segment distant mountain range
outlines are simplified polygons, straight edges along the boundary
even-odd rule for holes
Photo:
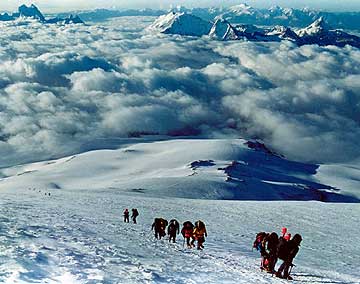
[[[151,9],[131,10],[117,10],[99,9],[90,11],[76,12],[84,21],[102,21],[110,18],[128,16],[158,16],[172,12],[176,13],[181,12],[197,16],[205,20],[214,22],[219,17],[235,24],[248,24],[262,26],[274,26],[279,25],[292,27],[303,28],[309,25],[321,17],[332,27],[336,29],[356,30],[360,30],[360,12],[342,12],[340,13],[315,11],[308,9],[294,9],[275,6],[269,9],[257,9],[244,4],[234,6],[225,8],[194,8],[190,9],[180,6],[170,10],[155,10]],[[60,17],[69,17],[69,12],[57,15]]]
[[[309,25],[319,18],[323,18],[331,27],[338,29],[360,30],[360,12],[343,12],[339,13],[316,11],[305,8],[301,9],[284,8],[277,6],[275,6],[269,9],[257,9],[245,4],[241,4],[226,8],[196,8],[190,9],[180,6],[170,11],[175,12],[182,12],[189,13],[209,21],[215,21],[219,16],[224,19],[232,23],[241,24],[249,24],[261,26],[274,26],[278,25],[301,28]]]
[[[12,13],[13,14],[4,13],[0,14],[0,21],[12,21],[16,20],[20,18],[29,18],[37,20],[43,23],[52,23],[73,24],[82,24],[84,23],[79,16],[75,16],[71,15],[65,18],[58,17],[47,19],[44,16],[38,8],[33,4],[30,6],[22,5],[18,8],[18,12]]]
[[[44,23],[82,23],[85,21],[103,21],[110,18],[130,16],[150,16],[157,17],[166,14],[170,12],[191,14],[207,21],[214,22],[220,18],[234,24],[265,26],[283,26],[301,28],[305,28],[318,19],[321,18],[334,29],[355,30],[360,30],[360,12],[327,12],[315,11],[308,9],[300,9],[284,8],[277,6],[267,9],[260,9],[254,8],[246,4],[239,4],[239,5],[223,8],[195,8],[189,9],[183,6],[179,6],[170,10],[142,9],[119,10],[109,9],[99,9],[88,11],[80,11],[76,12],[77,16],[73,16],[74,13],[62,13],[54,15],[52,19],[46,19],[35,5],[28,6],[24,5],[20,6],[17,12],[10,14],[6,13],[0,14],[0,21],[11,21],[23,17],[35,18]]]
[[[310,44],[317,44],[321,46],[332,45],[342,47],[349,45],[360,48],[360,38],[354,35],[349,34],[343,31],[330,28],[323,17],[321,17],[308,26],[302,29],[293,29],[283,26],[276,26],[268,28],[262,28],[252,25],[247,24],[237,25],[232,25],[226,18],[218,17],[214,23],[191,14],[185,12],[171,13],[161,16],[148,28],[149,30],[167,34],[175,34],[191,36],[208,36],[213,39],[226,41],[233,40],[266,41],[265,42],[288,40],[293,42],[300,46]]]

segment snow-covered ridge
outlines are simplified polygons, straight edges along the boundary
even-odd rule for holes
[[[122,149],[93,151],[66,158],[21,166],[1,170],[0,189],[9,188],[13,189],[26,187],[48,189],[97,189],[102,188],[115,189],[126,194],[136,194],[141,193],[148,196],[157,196],[202,199],[263,200],[313,200],[337,202],[359,202],[357,198],[351,196],[339,189],[316,181],[318,165],[306,164],[287,160],[268,149],[264,144],[255,141],[249,142],[241,139],[227,140],[201,140],[174,140],[141,144],[135,144]]]
[[[28,18],[37,20],[42,23],[52,23],[73,24],[82,24],[84,23],[79,16],[75,16],[71,15],[65,18],[56,17],[50,19],[46,19],[40,10],[33,4],[29,6],[23,5],[22,5],[18,8],[18,12],[16,12],[10,15],[7,13],[0,14],[0,21],[13,21],[20,18]]]
[[[160,16],[148,29],[168,34],[176,34],[188,36],[203,36],[207,35],[211,38],[219,40],[238,40],[263,41],[277,41],[288,40],[293,42],[298,45],[317,44],[321,46],[329,45],[342,46],[349,45],[360,48],[360,38],[339,30],[331,30],[325,22],[324,18],[320,18],[306,28],[295,31],[288,27],[278,26],[271,28],[262,28],[252,25],[233,25],[226,19],[220,17],[213,23],[202,19],[191,14],[170,12],[169,14]]]

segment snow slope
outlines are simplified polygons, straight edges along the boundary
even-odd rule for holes
[[[261,143],[238,140],[180,140],[134,144],[115,150],[100,150],[52,161],[46,161],[2,170],[0,185],[0,283],[126,283],[286,283],[259,270],[259,254],[251,249],[255,234],[259,231],[279,231],[284,225],[293,233],[301,233],[304,239],[292,274],[298,283],[359,283],[360,275],[358,268],[360,247],[354,244],[359,243],[358,224],[360,213],[358,203],[333,203],[294,201],[231,201],[202,199],[223,197],[218,193],[206,197],[216,183],[219,191],[225,190],[224,179],[242,178],[248,182],[269,172],[278,179],[280,173],[287,169],[286,179],[301,178],[302,182],[314,185],[315,166],[288,161],[272,152]],[[203,252],[184,248],[180,235],[176,244],[169,244],[167,239],[156,241],[151,230],[151,225],[155,217],[176,218],[180,221],[203,219],[206,223],[209,235]],[[137,225],[122,223],[122,209],[135,207],[139,208],[140,216]],[[152,184],[152,189],[129,187],[136,184]],[[329,181],[327,173],[321,172],[323,182]],[[251,158],[257,165],[246,165],[247,158]],[[190,191],[192,199],[172,197],[176,195],[186,197]],[[264,192],[257,191],[259,200]],[[216,170],[221,164],[226,170]],[[185,184],[185,179],[196,179]]]
[[[101,150],[89,152],[66,158],[10,168],[1,170],[1,174],[4,178],[0,180],[0,188],[21,188],[25,185],[45,189],[61,189],[80,188],[84,189],[115,188],[125,192],[140,192],[148,196],[159,196],[204,199],[268,200],[313,200],[343,202],[354,202],[359,200],[354,196],[343,195],[341,189],[317,182],[315,175],[317,171],[318,165],[305,164],[287,160],[269,151],[263,144],[256,142],[249,143],[243,139],[215,140],[192,140],[174,140],[150,143],[142,143],[115,150]]]

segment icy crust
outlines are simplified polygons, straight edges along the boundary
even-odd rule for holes
[[[38,188],[63,189],[77,188],[94,189],[101,187],[118,189],[120,192],[141,193],[147,196],[157,196],[202,199],[268,200],[317,200],[327,202],[358,202],[358,198],[342,194],[341,189],[316,181],[316,176],[318,165],[306,164],[287,160],[268,149],[264,144],[257,142],[249,142],[241,139],[229,140],[174,140],[142,144],[135,144],[126,148],[117,150],[99,150],[53,161],[49,161],[10,168],[1,170],[0,188],[21,188],[25,185]]]
[[[185,12],[179,13],[172,12],[159,17],[148,29],[168,34],[175,34],[191,36],[202,36],[207,35],[213,39],[226,41],[231,40],[270,41],[279,41],[286,40],[291,41],[300,46],[302,45],[315,44],[322,46],[331,45],[342,47],[349,45],[360,48],[360,38],[339,30],[331,30],[325,22],[325,20],[321,17],[306,28],[295,31],[288,27],[280,26],[276,26],[272,28],[262,28],[252,25],[238,25],[234,26],[222,16],[218,17],[214,23],[200,19],[201,18]]]

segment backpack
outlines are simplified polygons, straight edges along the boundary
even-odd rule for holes
[[[182,234],[184,238],[188,238],[192,236],[192,231],[193,233],[194,225],[189,221],[187,221],[183,223],[183,227],[181,231]]]
[[[174,219],[173,218],[170,222],[170,223],[169,227],[171,225],[173,227],[178,231],[180,226],[178,221]]]
[[[277,249],[279,241],[278,235],[274,232],[264,238],[263,242],[265,247],[269,253],[269,254],[274,255],[277,253]]]
[[[278,258],[282,260],[286,260],[288,256],[289,252],[289,245],[287,240],[285,240],[282,236],[281,238],[280,236],[279,241],[277,248],[277,254]]]
[[[268,234],[265,232],[259,232],[256,236],[255,240],[253,244],[253,248],[256,248],[257,251],[261,251],[262,249],[262,243],[264,239]]]
[[[205,227],[205,223],[200,220],[199,219],[196,223],[195,221],[195,227],[196,227],[200,229],[204,229]]]

